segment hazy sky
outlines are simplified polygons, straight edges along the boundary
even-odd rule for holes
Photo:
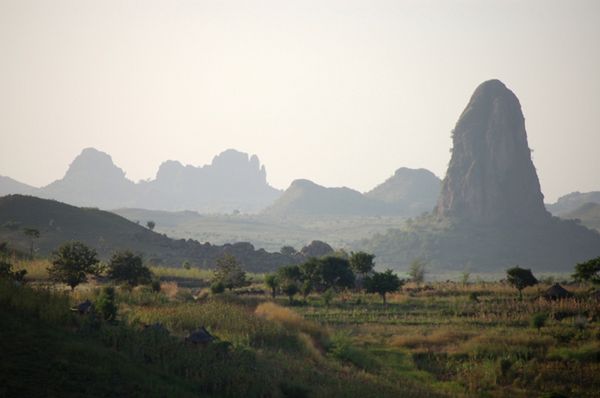
[[[109,153],[133,181],[154,177],[160,163],[168,158],[195,165],[209,164],[213,156],[229,147],[258,155],[267,168],[268,180],[276,187],[285,189],[294,178],[307,178],[326,186],[348,186],[364,191],[383,181],[399,167],[426,167],[442,178],[449,160],[450,133],[476,85],[487,79],[499,78],[520,97],[533,156],[547,202],[573,190],[600,190],[600,1],[445,1],[325,1],[296,1],[52,0],[0,0],[0,173],[39,187],[63,176],[70,162],[85,147],[92,146]]]

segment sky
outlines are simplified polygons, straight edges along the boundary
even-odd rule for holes
[[[326,186],[347,186],[364,192],[387,179],[398,167],[427,168],[443,179],[450,157],[451,131],[477,85],[493,77],[501,80],[520,98],[534,160],[547,203],[568,192],[600,190],[600,1],[504,0],[441,1],[316,0],[289,1],[79,0],[0,0],[0,174],[39,187],[62,177],[71,161],[87,146],[107,152],[133,181],[154,177],[161,162],[171,159],[198,166],[210,163],[215,155],[230,148],[257,155],[266,166],[268,182],[285,190],[294,179],[306,178]]]

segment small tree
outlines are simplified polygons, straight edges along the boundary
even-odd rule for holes
[[[33,259],[34,255],[34,241],[35,239],[39,239],[40,235],[40,231],[34,228],[23,228],[23,233],[30,238],[30,258]]]
[[[350,265],[355,274],[365,275],[372,271],[374,266],[374,261],[375,255],[360,251],[361,252],[352,252],[349,259]]]
[[[132,287],[142,284],[147,284],[151,282],[152,274],[149,268],[145,267],[141,257],[132,253],[131,251],[121,251],[113,254],[108,265],[108,277],[113,280],[120,283],[126,283]]]
[[[548,317],[547,314],[543,313],[537,313],[532,316],[531,321],[531,326],[537,329],[539,333],[541,329],[545,324]]]
[[[310,280],[304,280],[302,283],[301,287],[300,285],[300,292],[302,295],[305,302],[308,296],[313,290],[313,285]]]
[[[279,286],[279,281],[276,274],[267,274],[265,277],[265,283],[270,290],[271,288],[271,292],[272,298],[275,298],[277,294],[277,290]]]
[[[582,263],[577,264],[575,267],[575,273],[573,274],[573,278],[579,281],[586,281],[590,282],[594,284],[600,284],[600,256]]]
[[[386,294],[392,292],[398,291],[400,287],[404,284],[404,280],[401,279],[389,269],[382,273],[376,272],[372,275],[366,277],[365,282],[365,287],[367,292],[372,293],[378,293],[382,298],[384,306],[386,303]]]
[[[99,273],[97,254],[95,250],[90,248],[81,242],[68,242],[60,246],[52,255],[52,264],[48,269],[50,279],[56,282],[67,284],[73,290],[78,285],[87,281],[87,275]]]
[[[299,292],[299,290],[297,284],[293,282],[289,281],[287,281],[282,287],[282,292],[288,297],[291,304],[293,301],[293,296]]]
[[[246,286],[248,285],[245,272],[241,267],[235,257],[229,254],[225,254],[222,258],[217,259],[213,282],[221,282],[225,288],[231,290],[234,288]]]
[[[424,282],[425,278],[426,270],[427,263],[423,260],[419,258],[413,260],[409,268],[409,272],[410,279],[418,285]]]
[[[116,317],[117,313],[117,307],[115,303],[115,291],[112,286],[108,286],[103,288],[98,298],[96,303],[96,307],[98,311],[104,320],[109,321],[114,321]]]
[[[150,220],[146,223],[147,228],[151,230],[152,231],[153,231],[156,225],[154,221]]]
[[[507,279],[510,284],[518,290],[519,294],[519,299],[522,300],[522,290],[527,287],[532,286],[538,283],[537,279],[533,275],[530,269],[524,269],[517,266],[507,270]]]

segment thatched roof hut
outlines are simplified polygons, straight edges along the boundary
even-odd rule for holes
[[[75,306],[71,308],[71,311],[76,312],[80,314],[87,314],[93,312],[94,308],[94,307],[93,303],[89,300],[84,300],[86,301],[82,302]]]
[[[194,344],[200,344],[205,345],[213,342],[216,338],[209,333],[205,328],[206,327],[202,327],[192,332],[185,338],[185,341]]]
[[[573,293],[570,292],[557,283],[553,284],[549,289],[547,289],[543,296],[545,298],[548,300],[559,300],[573,297]]]

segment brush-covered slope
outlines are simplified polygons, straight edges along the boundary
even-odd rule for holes
[[[586,203],[578,208],[570,212],[561,215],[561,218],[568,219],[580,220],[581,223],[586,226],[600,231],[600,203]]]
[[[565,218],[562,216],[574,211],[575,211],[582,206],[588,203],[593,203],[600,204],[600,191],[594,191],[590,192],[573,192],[559,198],[556,203],[546,205],[547,209],[553,214]]]
[[[256,251],[251,244],[243,242],[218,246],[191,240],[174,240],[150,230],[113,213],[92,208],[80,208],[55,201],[20,195],[10,195],[0,198],[0,241],[8,241],[12,246],[25,250],[29,248],[30,240],[23,232],[23,228],[34,228],[40,230],[40,237],[34,243],[39,255],[48,255],[65,241],[79,240],[96,249],[102,258],[108,258],[115,250],[129,249],[143,254],[146,259],[154,263],[177,266],[186,260],[197,266],[212,267],[216,259],[226,253],[234,255],[248,271],[262,272],[272,270],[282,265],[292,263],[298,260],[275,253],[269,253],[261,249]]]

